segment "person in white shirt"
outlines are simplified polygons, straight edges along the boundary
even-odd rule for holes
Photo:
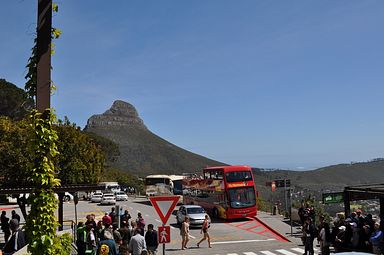
[[[131,253],[133,255],[141,255],[143,251],[147,249],[145,239],[140,233],[140,231],[137,227],[134,231],[134,235],[131,239],[129,243],[128,249]]]

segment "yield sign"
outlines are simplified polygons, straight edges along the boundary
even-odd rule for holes
[[[151,197],[149,198],[153,206],[158,214],[164,225],[165,225],[179,200],[179,196],[157,196],[155,197]]]

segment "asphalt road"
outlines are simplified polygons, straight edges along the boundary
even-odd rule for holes
[[[253,218],[233,221],[213,221],[209,230],[211,236],[212,248],[208,248],[207,242],[203,242],[198,249],[196,244],[202,237],[199,228],[190,230],[190,241],[188,244],[189,249],[185,250],[181,250],[181,239],[176,221],[175,215],[171,215],[167,223],[171,228],[171,242],[165,245],[165,254],[179,254],[202,255],[207,254],[222,255],[300,255],[304,253],[303,247],[299,247],[295,244],[284,240]],[[151,223],[156,227],[162,225],[160,218],[148,200],[144,198],[137,198],[129,197],[129,201],[123,201],[116,203],[124,209],[128,209],[133,219],[137,218],[137,213],[141,212],[145,220],[147,225]],[[86,201],[80,201],[76,207],[77,215],[77,221],[84,221],[87,214],[95,214],[97,220],[101,219],[105,212],[110,212],[112,205],[104,206]],[[73,202],[66,202],[64,205],[64,213],[65,229],[70,227],[69,221],[75,221],[75,206]],[[7,210],[7,215],[10,216],[11,209],[19,213],[17,205],[2,206],[1,210]],[[158,254],[162,254],[162,245],[159,246]],[[175,208],[175,213],[178,207]]]
[[[211,236],[212,248],[208,248],[207,242],[203,242],[198,249],[196,243],[203,237],[200,233],[200,228],[191,228],[190,235],[189,249],[185,250],[181,250],[181,239],[175,216],[173,213],[166,224],[171,226],[171,242],[165,245],[165,254],[192,254],[237,255],[253,255],[257,254],[266,255],[300,255],[304,253],[303,247],[299,247],[295,244],[288,242],[272,232],[255,219],[253,218],[234,221],[213,221],[209,230]],[[137,213],[141,212],[145,220],[147,225],[151,223],[156,227],[162,225],[160,218],[148,200],[144,198],[136,198],[130,197],[128,201],[118,202],[117,204],[121,206],[123,210],[128,209],[133,219],[137,218]],[[109,212],[112,206],[102,206],[98,204],[85,201],[80,201],[77,207],[78,221],[85,220],[85,215],[94,213],[97,219],[101,219],[105,212]],[[74,220],[74,204],[69,202],[64,205],[64,220]],[[158,254],[162,254],[162,245],[160,245]],[[178,210],[176,206],[174,213]]]

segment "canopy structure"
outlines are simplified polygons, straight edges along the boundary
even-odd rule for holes
[[[379,199],[380,205],[380,218],[384,219],[384,184],[364,184],[366,185],[361,185],[351,186],[345,187],[344,192],[344,200],[345,216],[350,215],[351,211],[350,207],[350,203],[351,201],[362,200],[366,200]]]
[[[59,230],[63,230],[63,208],[64,196],[65,192],[72,192],[72,193],[80,191],[89,191],[87,192],[103,189],[102,187],[97,184],[87,184],[83,185],[77,184],[73,184],[75,185],[67,185],[56,187],[54,188],[54,192],[58,194],[59,202],[58,214]],[[8,195],[29,193],[33,192],[34,188],[30,187],[26,187],[10,188],[2,187],[4,188],[0,188],[0,195],[4,194],[8,194]]]

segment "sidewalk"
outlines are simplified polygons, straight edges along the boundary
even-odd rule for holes
[[[301,237],[302,236],[301,227],[300,227],[293,225],[292,230],[292,234],[291,236],[291,231],[290,220],[288,219],[284,219],[284,217],[280,215],[272,215],[268,213],[262,211],[258,211],[257,219],[266,225],[279,234],[287,239],[291,242],[295,244],[300,245],[302,244]]]

